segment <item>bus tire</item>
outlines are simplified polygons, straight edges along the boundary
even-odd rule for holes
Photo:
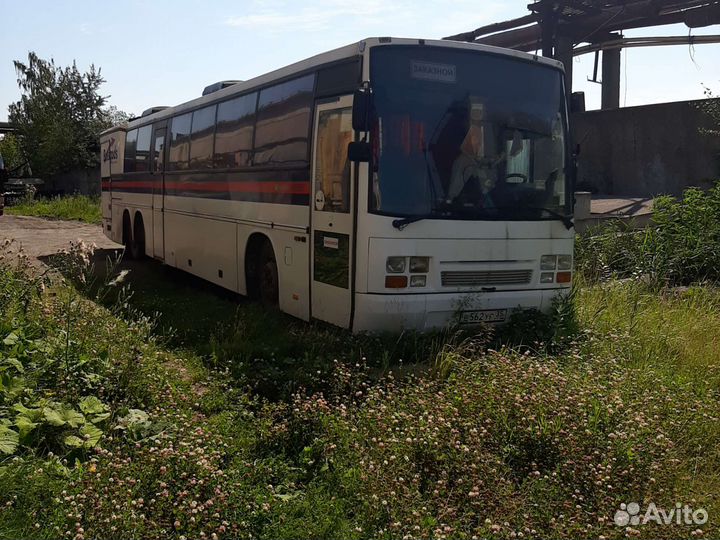
[[[129,213],[127,210],[123,212],[122,233],[121,243],[125,247],[124,254],[127,257],[131,257],[130,251],[130,247],[132,243],[132,229],[130,217]]]
[[[136,213],[134,223],[132,239],[130,243],[130,255],[132,259],[137,260],[142,259],[145,255],[145,236],[143,219],[141,213]]]
[[[265,241],[260,251],[256,276],[258,285],[259,298],[262,304],[268,306],[278,306],[279,290],[278,271],[274,252],[270,241]]]

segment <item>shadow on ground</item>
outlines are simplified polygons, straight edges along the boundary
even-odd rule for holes
[[[145,316],[154,322],[154,331],[158,339],[172,348],[180,348],[196,353],[210,366],[230,370],[234,376],[247,382],[260,394],[272,398],[286,398],[300,387],[324,389],[325,374],[331,372],[336,360],[367,365],[375,375],[381,375],[391,369],[398,374],[404,371],[413,372],[433,366],[440,353],[449,345],[472,339],[474,346],[492,344],[499,346],[504,340],[487,328],[452,328],[432,333],[407,332],[381,335],[353,335],[348,331],[315,321],[308,323],[250,301],[244,297],[184,272],[147,258],[139,261],[123,259],[121,250],[96,250],[92,262],[91,287],[84,287],[88,296],[96,300],[103,285],[113,277],[127,271],[122,284],[100,294],[100,301],[108,307],[119,309],[123,316]],[[527,339],[526,330],[536,331],[537,316],[531,314],[527,322],[514,329]],[[70,277],[57,255],[41,259]]]
[[[156,334],[175,347],[188,347],[202,354],[206,353],[211,336],[217,334],[220,329],[234,323],[239,311],[254,307],[246,298],[204,280],[151,259],[134,260],[122,258],[122,250],[104,249],[96,250],[91,261],[94,281],[87,291],[88,296],[94,297],[105,283],[122,272],[127,271],[121,285],[102,297],[102,303],[111,308],[117,301],[123,287],[128,294],[124,300],[133,311],[152,318],[156,321]],[[67,269],[58,264],[58,255],[40,258],[48,265],[56,268],[69,277]]]

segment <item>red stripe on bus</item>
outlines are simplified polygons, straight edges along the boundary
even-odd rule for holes
[[[309,195],[309,182],[269,182],[247,181],[221,182],[199,182],[165,181],[166,190],[192,191],[203,192],[232,192],[255,193],[275,193]],[[121,181],[102,182],[102,189],[108,189],[137,188],[152,189],[156,183],[149,181]]]
[[[112,182],[103,182],[103,188],[107,187],[108,188],[112,187],[119,188],[143,188],[152,189],[154,185],[154,181],[114,181]]]
[[[309,186],[307,182],[271,182],[241,181],[229,183],[225,182],[205,182],[197,183],[176,181],[178,182],[166,182],[166,188],[182,191],[226,192],[263,193],[307,194],[309,194]]]

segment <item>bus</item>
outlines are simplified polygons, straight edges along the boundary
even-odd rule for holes
[[[231,81],[208,86],[202,96],[181,105],[148,109],[142,116],[100,135],[103,231],[132,257],[150,257],[305,320],[318,319],[355,332],[427,330],[455,324],[503,323],[517,309],[549,310],[555,298],[570,291],[573,267],[572,172],[563,66],[558,61],[520,52],[469,43],[388,37],[366,39],[245,81]]]

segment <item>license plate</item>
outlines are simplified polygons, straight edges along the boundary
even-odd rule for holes
[[[507,309],[498,309],[494,310],[469,311],[463,312],[461,314],[460,322],[464,324],[496,322],[500,322],[505,321],[507,313]]]

